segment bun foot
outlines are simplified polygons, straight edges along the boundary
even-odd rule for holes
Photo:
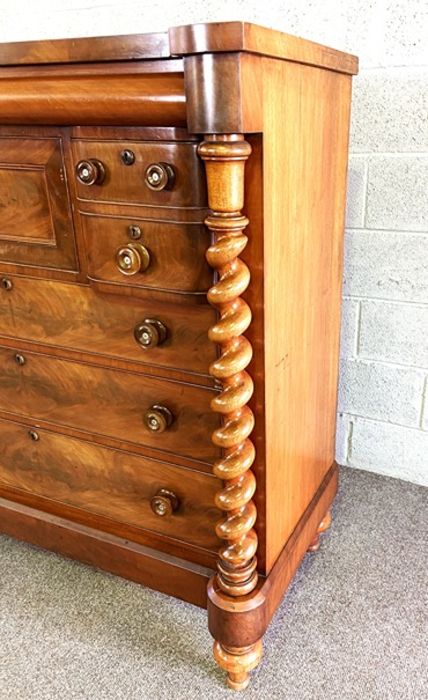
[[[254,644],[246,647],[238,648],[222,646],[218,641],[214,642],[214,657],[218,665],[227,672],[227,683],[230,688],[234,690],[244,690],[248,685],[250,681],[250,673],[258,664],[262,655],[262,641],[260,640]]]
[[[319,525],[317,531],[317,533],[310,544],[307,551],[310,552],[315,552],[319,550],[320,546],[320,535],[326,531],[327,531],[331,524],[332,520],[331,509],[329,509]]]

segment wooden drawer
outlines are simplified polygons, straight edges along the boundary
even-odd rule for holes
[[[197,154],[197,143],[189,143],[111,140],[75,140],[71,141],[75,168],[80,161],[97,161],[101,163],[105,173],[103,181],[99,184],[87,185],[81,184],[76,176],[77,195],[79,199],[112,202],[145,204],[160,207],[207,207],[207,200],[205,178],[202,163]],[[145,177],[146,170],[150,165],[159,163],[166,164],[173,168],[174,176],[173,181],[166,189],[153,190],[146,184]],[[135,161],[130,165],[124,164],[121,154],[125,149],[134,153]]]
[[[0,136],[0,262],[23,264],[34,267],[53,268],[65,270],[77,270],[74,235],[66,182],[61,138],[33,138]]]
[[[220,453],[211,442],[211,433],[218,427],[219,417],[210,410],[210,402],[215,390],[140,375],[125,371],[101,368],[28,352],[21,354],[18,350],[0,348],[0,410],[13,414],[41,420],[98,435],[113,438],[127,444],[134,443],[204,461],[212,461]],[[171,411],[173,418],[172,424],[163,432],[153,432],[146,427],[143,419],[153,405],[163,406]]]
[[[214,505],[214,496],[221,484],[215,477],[150,459],[139,457],[42,430],[32,431],[32,438],[27,427],[7,421],[0,421],[0,486],[17,489],[123,523],[148,530],[201,547],[215,550],[219,543],[215,534],[215,524],[221,515]],[[151,502],[162,488],[177,496],[177,509],[162,516],[154,513]]]
[[[205,258],[206,251],[210,244],[210,235],[205,226],[197,224],[176,224],[165,221],[153,221],[95,216],[82,216],[83,220],[88,260],[88,275],[90,279],[134,287],[152,288],[179,293],[205,293],[213,283],[213,272]],[[117,257],[121,249],[129,258],[129,248],[136,249],[140,260],[145,263],[140,270],[132,273],[125,273],[120,270]],[[141,231],[141,237],[135,241],[130,240],[129,231],[131,226],[137,226]],[[148,255],[147,261],[138,251],[138,245],[143,246],[143,253]]]
[[[77,350],[140,363],[181,369],[196,373],[207,374],[209,363],[215,360],[216,347],[208,338],[208,328],[215,322],[216,312],[209,305],[176,305],[98,293],[89,287],[52,281],[12,277],[5,280],[13,285],[9,292],[0,287],[0,336],[38,342],[46,345]],[[136,341],[134,333],[145,319],[159,320],[166,328],[166,339],[157,346],[146,349]]]

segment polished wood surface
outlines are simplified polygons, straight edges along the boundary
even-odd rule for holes
[[[134,374],[129,372],[103,368],[28,352],[23,353],[24,363],[17,362],[19,347],[9,348],[0,348],[0,411],[37,420],[44,420],[53,426],[76,428],[86,433],[114,438],[130,444],[134,443],[143,445],[165,452],[171,452],[197,460],[210,462],[218,456],[220,450],[204,438],[217,428],[219,421],[217,416],[210,411],[210,402],[215,392],[206,388]],[[174,420],[170,428],[160,435],[149,430],[144,424],[144,415],[154,403],[167,406],[173,414]]]
[[[31,507],[0,498],[0,532],[91,565],[205,608],[207,604],[207,582],[212,572],[209,567],[193,564],[188,560],[163,553],[156,549],[130,541],[125,537],[120,537],[42,511]]]
[[[179,73],[143,73],[130,71],[129,74],[104,75],[104,79],[95,71],[86,75],[59,75],[54,72],[49,75],[28,74],[18,67],[13,75],[10,71],[0,78],[0,124],[17,124],[94,125],[105,124],[179,126],[186,126],[186,116],[183,75]],[[100,112],[100,104],[104,105]]]
[[[105,61],[118,61],[168,57],[170,55],[168,37],[166,32],[134,35],[124,35],[105,37],[84,37],[76,39],[63,39],[36,41],[13,42],[0,44],[0,65],[54,64]]]
[[[83,200],[106,202],[119,202],[123,207],[132,203],[149,205],[159,207],[187,207],[194,208],[206,206],[206,188],[202,165],[197,156],[197,144],[180,142],[134,141],[127,140],[124,145],[124,135],[117,130],[118,139],[108,140],[72,139],[73,158],[75,166],[80,160],[97,159],[105,165],[106,176],[102,184],[90,186],[81,185],[76,179],[77,198]],[[155,191],[149,188],[145,180],[145,172],[149,165],[165,162],[173,167],[175,178],[171,188]],[[135,162],[130,165],[124,164],[120,156],[124,149],[131,150],[135,157]]]
[[[332,514],[331,509],[329,509],[319,525],[315,536],[311,542],[308,548],[308,552],[314,552],[318,551],[320,547],[321,535],[327,531],[330,527],[332,522]]]
[[[77,270],[74,234],[62,152],[63,146],[60,134],[55,138],[8,137],[0,135],[0,260],[20,264]]]
[[[313,42],[278,31],[246,22],[214,22],[189,25],[171,28],[169,32],[171,53],[177,55],[246,52],[329,69],[354,75],[358,70],[358,61],[356,57]]]
[[[263,636],[284,595],[305,555],[321,521],[330,508],[337,491],[338,475],[338,466],[334,463],[326,475],[300,519],[294,531],[281,552],[273,568],[267,577],[259,577],[258,587],[250,595],[232,599],[220,590],[214,575],[208,586],[208,612],[209,626],[212,636],[226,647],[244,648],[257,643]]]
[[[215,239],[207,252],[207,260],[218,273],[218,280],[208,292],[208,300],[219,310],[220,318],[209,332],[211,340],[219,345],[221,355],[210,367],[210,372],[222,385],[222,392],[211,401],[212,409],[223,417],[223,424],[212,434],[213,442],[223,449],[222,458],[214,463],[213,473],[224,481],[223,487],[216,496],[216,503],[226,514],[216,527],[217,535],[227,542],[219,551],[217,583],[221,591],[232,598],[248,595],[257,585],[258,580],[256,555],[258,540],[254,527],[257,513],[253,499],[256,483],[251,467],[255,458],[255,449],[250,437],[254,427],[254,415],[248,405],[253,393],[253,381],[246,370],[252,358],[252,346],[243,335],[251,323],[251,309],[241,297],[250,284],[250,270],[238,256],[246,248],[247,238],[244,233],[249,221],[241,213],[244,203],[244,179],[245,163],[251,152],[250,144],[239,135],[211,137],[200,145],[199,152],[205,163],[207,174],[209,205],[212,212],[206,219],[206,224]],[[262,654],[261,640],[250,647],[236,648],[222,645],[217,640],[214,645],[214,659],[228,674],[228,685],[235,690],[245,689],[249,682],[249,672],[257,666]]]
[[[212,272],[205,260],[204,254],[210,242],[209,234],[204,226],[195,224],[170,224],[168,220],[155,222],[137,218],[123,219],[89,216],[82,217],[88,260],[88,275],[90,279],[135,287],[153,288],[178,293],[206,293],[212,282],[213,277]],[[119,250],[135,243],[129,235],[130,227],[139,227],[141,234],[136,242],[146,248],[148,256],[147,268],[128,276],[123,274],[117,264],[116,255]]]
[[[272,567],[334,459],[343,245],[343,236],[351,82],[349,76],[286,62],[266,61],[263,86],[267,95],[277,96],[266,110],[263,149],[263,170],[269,173],[269,196],[265,201],[264,234],[265,364],[266,456],[267,572]],[[294,114],[284,125],[284,113]],[[285,84],[288,88],[282,92],[280,86]],[[281,140],[275,136],[281,130]]]
[[[261,656],[263,634],[306,552],[317,548],[338,485],[334,451],[343,231],[351,78],[357,69],[357,58],[314,43],[239,21],[178,27],[163,35],[12,44],[0,47],[0,122],[8,159],[0,165],[0,277],[0,429],[5,447],[0,457],[0,531],[67,554],[204,606],[203,582],[213,573],[208,589],[209,628],[214,639],[214,654],[234,690],[244,689]],[[64,253],[65,226],[72,255]]]
[[[169,464],[99,447],[89,443],[38,429],[30,431],[24,426],[0,420],[0,441],[3,447],[0,459],[0,486],[8,486],[110,518],[116,521],[154,532],[201,547],[215,550],[219,544],[215,531],[215,524],[221,515],[214,505],[214,496],[219,484],[214,477],[191,470],[175,467]],[[171,515],[161,516],[155,514],[151,507],[151,501],[160,489],[168,489],[176,494],[179,506]]]
[[[0,343],[10,344],[10,338],[31,341],[58,351],[71,350],[96,355],[102,363],[108,358],[123,361],[122,368],[126,368],[128,362],[141,366],[164,367],[204,375],[208,373],[207,363],[216,358],[216,348],[208,339],[207,328],[215,322],[215,312],[207,305],[185,305],[148,301],[143,302],[120,295],[103,294],[95,292],[86,286],[6,275],[0,279],[10,283],[11,289],[5,289],[0,283]],[[145,350],[135,339],[135,329],[146,318],[159,319],[168,331],[165,341],[157,347]],[[202,381],[197,377],[193,377],[194,382]]]

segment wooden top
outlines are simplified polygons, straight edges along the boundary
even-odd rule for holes
[[[105,37],[51,40],[5,43],[0,43],[0,65],[18,65],[80,63],[111,61],[139,61],[147,59],[167,58],[192,54],[220,52],[245,52],[288,60],[355,75],[358,70],[358,59],[354,56],[281,32],[245,22],[222,22],[216,23],[197,24],[171,28],[169,32]]]

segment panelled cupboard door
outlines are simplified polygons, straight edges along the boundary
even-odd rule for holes
[[[67,188],[63,155],[62,136],[38,138],[0,135],[0,264],[4,262],[25,265],[38,268],[55,268],[63,270],[74,271],[78,269],[71,212]]]

